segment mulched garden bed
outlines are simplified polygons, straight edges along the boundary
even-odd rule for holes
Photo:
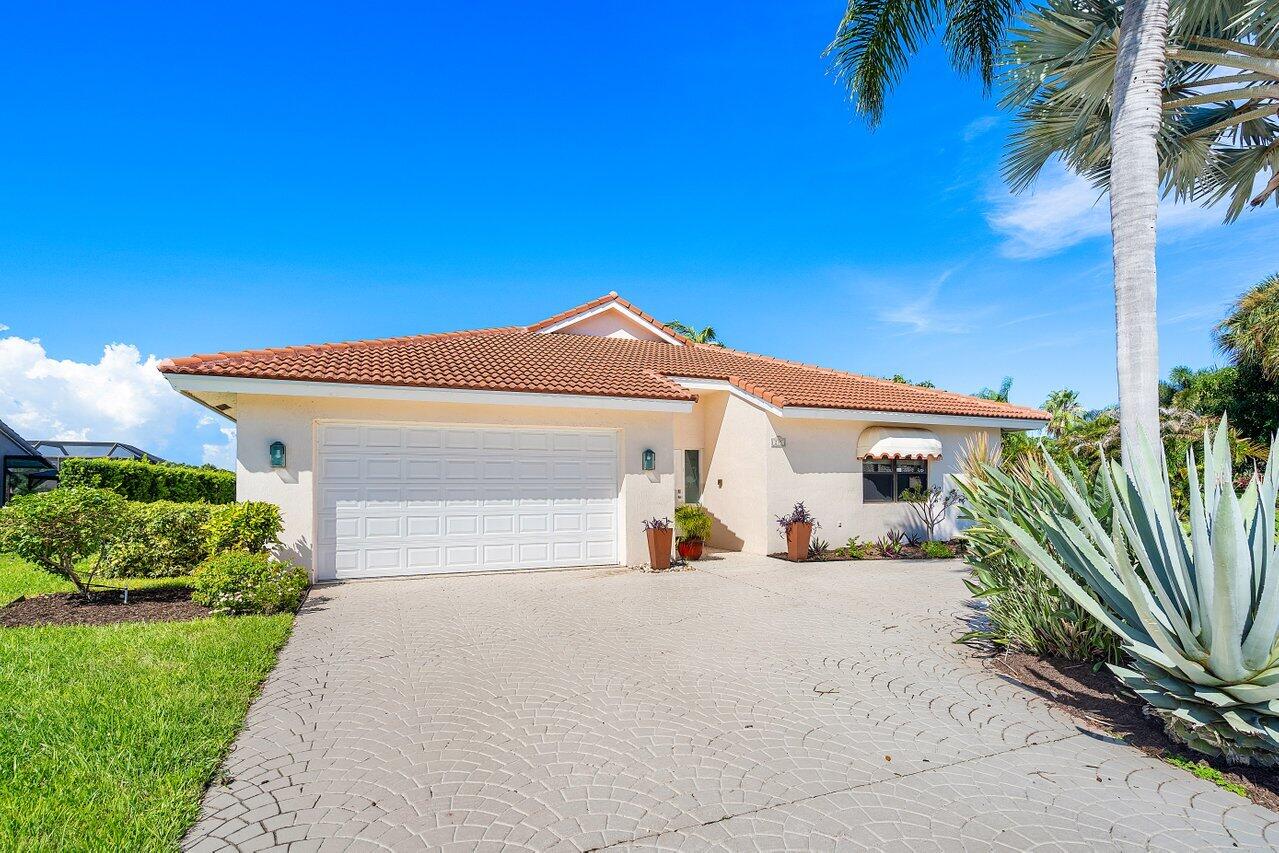
[[[1035,656],[1027,653],[1007,652],[992,657],[989,662],[996,671],[1030,689],[1079,720],[1086,728],[1115,737],[1159,760],[1172,759],[1206,764],[1220,773],[1225,782],[1240,786],[1254,803],[1279,812],[1279,769],[1240,767],[1190,751],[1167,736],[1158,720],[1143,713],[1143,704],[1135,697],[1120,692],[1120,684],[1106,668],[1094,672],[1091,665]]]
[[[898,553],[886,554],[874,543],[866,543],[863,556],[855,558],[842,555],[835,549],[827,550],[816,556],[811,556],[799,562],[854,562],[866,560],[910,560],[933,559],[950,559],[926,556],[920,546],[903,545]],[[956,557],[962,556],[963,540],[953,540],[947,542]],[[769,557],[790,562],[786,552],[768,553]]]
[[[185,621],[207,617],[210,610],[191,601],[191,590],[182,588],[130,590],[126,606],[119,592],[95,592],[91,602],[78,593],[59,593],[19,599],[0,609],[0,627],[17,627],[43,625],[104,625],[125,622]]]

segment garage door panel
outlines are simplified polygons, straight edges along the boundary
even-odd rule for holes
[[[406,552],[406,567],[409,571],[418,572],[437,570],[442,567],[442,547],[407,547]]]
[[[349,577],[612,563],[617,561],[616,524],[616,437],[612,433],[559,430],[521,430],[377,425],[323,425],[320,431],[318,549],[316,562],[323,576]]]
[[[334,482],[356,480],[361,476],[361,460],[357,457],[337,456],[323,458],[320,468],[320,474],[325,480]]]
[[[399,449],[404,445],[403,430],[398,427],[364,427],[363,436],[364,445],[371,449]]]
[[[369,457],[364,460],[364,475],[366,479],[371,481],[384,480],[394,480],[398,482],[402,476],[403,459],[399,457]]]
[[[539,431],[518,431],[514,433],[514,443],[515,447],[520,450],[550,450],[550,438],[547,433]]]
[[[388,538],[397,539],[401,538],[404,532],[401,518],[397,516],[393,517],[373,517],[365,518],[365,539],[384,539]]]
[[[435,459],[414,458],[410,457],[406,461],[406,471],[407,477],[410,481],[421,480],[439,480],[443,464],[441,460]]]
[[[360,427],[352,425],[324,425],[320,431],[320,448],[352,448],[360,446]]]
[[[442,530],[442,520],[435,516],[425,516],[411,515],[406,518],[406,534],[409,538],[432,537],[440,536]]]
[[[480,447],[481,440],[479,431],[464,429],[449,429],[444,432],[445,441],[444,446],[451,449],[476,449]]]

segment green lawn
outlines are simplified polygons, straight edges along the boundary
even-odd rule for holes
[[[274,665],[277,652],[290,631],[292,615],[223,617],[180,623],[137,623],[100,627],[0,628],[0,850],[175,850],[184,831],[197,818],[200,796],[239,727],[259,683]],[[16,597],[70,588],[60,580],[12,557],[0,557],[0,603]]]

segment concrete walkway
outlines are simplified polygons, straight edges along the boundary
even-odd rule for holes
[[[1022,689],[985,669],[950,638],[963,629],[962,567],[956,562],[792,564],[726,553],[685,572],[652,575],[624,569],[351,583],[315,590],[226,765],[226,781],[211,788],[186,845],[197,850],[292,850],[883,849],[948,850],[1265,848],[1279,843],[1279,816],[1130,749],[1086,733]]]

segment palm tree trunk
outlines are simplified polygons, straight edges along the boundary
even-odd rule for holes
[[[1159,196],[1159,168],[1156,141],[1162,115],[1161,90],[1164,75],[1167,32],[1168,0],[1129,0],[1124,4],[1114,85],[1114,106],[1111,129],[1112,149],[1110,192],[1116,313],[1117,355],[1122,455],[1127,466],[1143,434],[1160,453],[1158,395],[1159,371],[1156,308],[1156,225]]]

